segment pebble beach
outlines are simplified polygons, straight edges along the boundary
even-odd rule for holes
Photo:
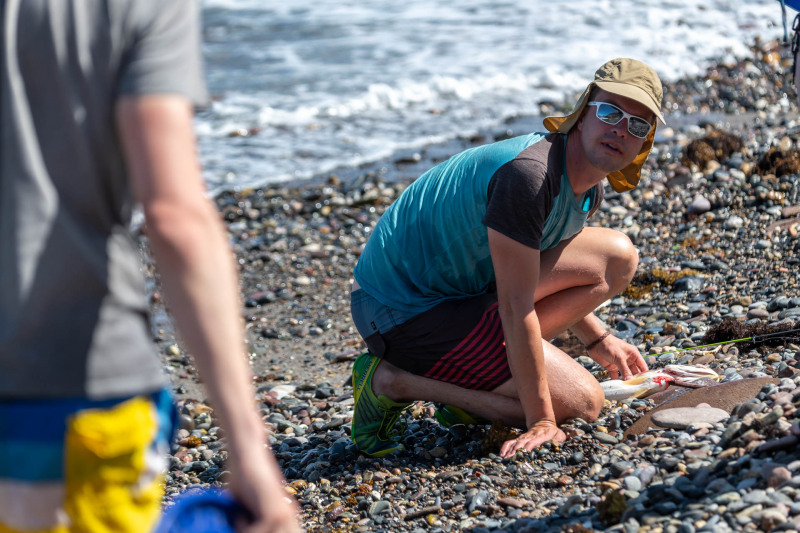
[[[606,404],[597,421],[573,420],[562,426],[569,439],[501,460],[498,446],[516,430],[500,425],[442,427],[433,417],[434,405],[417,402],[405,414],[405,450],[377,460],[359,454],[349,437],[353,406],[351,361],[366,348],[349,317],[349,290],[359,253],[384,210],[417,175],[463,149],[542,129],[540,119],[516,116],[497,129],[394,155],[392,159],[337,171],[307,181],[217,194],[216,201],[230,234],[240,271],[242,301],[257,401],[276,456],[287,480],[286,492],[299,501],[304,526],[308,532],[395,531],[423,532],[654,531],[690,533],[697,531],[800,531],[800,332],[790,332],[800,327],[800,123],[788,49],[776,41],[754,42],[749,58],[722,58],[701,75],[664,84],[667,127],[660,127],[639,188],[624,194],[611,192],[589,224],[617,229],[629,236],[640,253],[640,265],[630,288],[595,311],[613,334],[639,347],[652,369],[671,364],[706,364],[720,376],[720,385]],[[225,442],[191,360],[174,334],[142,236],[141,248],[151,279],[151,303],[156,344],[179,403],[180,429],[168,463],[165,506],[189,487],[224,486],[227,478]],[[567,332],[553,340],[601,380],[608,378]],[[762,342],[723,343],[695,349],[691,347],[735,339],[719,334],[787,330]],[[541,102],[540,113],[567,112],[574,101],[571,95],[562,102]]]

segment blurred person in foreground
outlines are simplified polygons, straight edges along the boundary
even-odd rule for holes
[[[436,418],[445,425],[501,419],[526,431],[501,446],[502,457],[549,442],[566,439],[558,424],[568,418],[596,419],[605,397],[596,379],[570,356],[546,341],[569,329],[585,344],[588,354],[615,378],[627,379],[648,369],[638,349],[608,332],[592,310],[627,286],[636,271],[639,255],[628,238],[616,230],[583,226],[602,201],[604,179],[619,193],[634,188],[653,143],[657,120],[661,120],[662,85],[654,70],[637,60],[614,59],[601,66],[568,117],[547,117],[543,122],[549,132],[534,133],[467,150],[434,167],[412,183],[384,213],[369,239],[355,269],[351,303],[353,321],[370,350],[355,360],[353,371],[355,405],[351,436],[367,455],[381,456],[403,448],[401,432],[395,427],[403,410],[415,399],[439,403]]]
[[[201,66],[197,5],[191,0],[0,0],[0,125],[0,411],[0,531],[150,531],[158,520],[162,499],[163,472],[174,410],[149,331],[144,283],[136,246],[128,227],[134,200],[143,206],[149,239],[160,271],[163,288],[180,333],[201,371],[216,413],[226,431],[232,492],[251,515],[242,531],[299,532],[296,505],[286,496],[279,467],[267,446],[265,430],[256,408],[245,351],[234,260],[220,219],[205,190],[196,156],[191,107],[207,100]]]

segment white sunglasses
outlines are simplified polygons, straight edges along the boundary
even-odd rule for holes
[[[627,131],[632,135],[643,140],[647,137],[653,126],[646,120],[640,117],[629,114],[611,103],[596,101],[590,101],[587,105],[596,107],[596,115],[599,120],[610,125],[617,125],[623,118],[627,118]]]

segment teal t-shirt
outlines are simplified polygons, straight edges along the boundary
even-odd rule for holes
[[[532,248],[548,249],[581,230],[589,213],[582,205],[587,201],[595,208],[598,202],[597,187],[587,192],[580,206],[573,193],[564,168],[564,139],[558,134],[534,133],[466,150],[431,169],[411,184],[387,210],[372,233],[354,271],[355,279],[364,290],[386,306],[410,313],[421,313],[446,300],[482,294],[495,279],[488,241],[488,226]]]

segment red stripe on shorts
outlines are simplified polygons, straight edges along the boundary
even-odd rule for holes
[[[451,371],[444,378],[450,382],[462,382],[466,381],[474,383],[476,379],[483,381],[496,363],[497,356],[504,356],[505,350],[502,328],[499,321],[495,322],[490,320],[476,341],[465,347],[461,348],[460,353],[455,353],[455,357],[450,359]],[[446,357],[454,353],[450,351]],[[463,357],[467,354],[472,357]]]
[[[509,380],[511,376],[506,357],[504,337],[497,304],[495,303],[486,310],[478,323],[460,343],[437,362],[424,376],[474,390],[491,390]]]

